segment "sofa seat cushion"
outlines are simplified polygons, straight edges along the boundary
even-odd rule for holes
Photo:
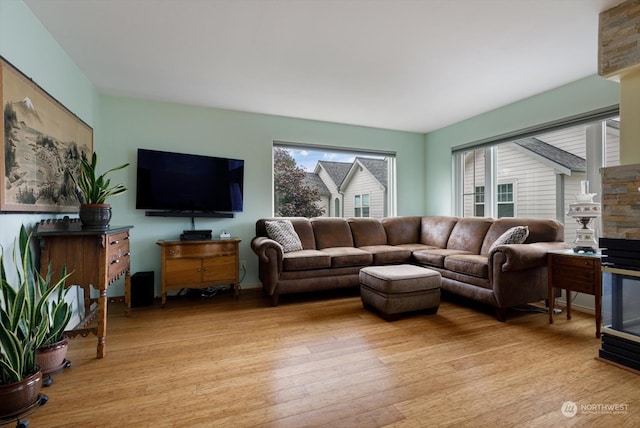
[[[319,250],[299,250],[301,251],[296,251],[285,253],[283,257],[283,271],[292,271],[327,268],[331,267],[331,256]]]
[[[444,268],[450,271],[469,275],[481,278],[488,278],[488,257],[480,255],[450,255],[445,258],[444,263]]]
[[[439,247],[417,243],[405,243],[407,244],[403,244],[395,245],[395,247],[402,248],[408,250],[412,252],[422,250],[438,249]]]
[[[429,249],[425,250],[413,251],[413,256],[414,260],[421,264],[443,268],[444,268],[444,262],[445,258],[451,255],[455,255],[472,254],[471,252],[462,250],[446,249]]]
[[[410,250],[395,246],[385,245],[373,245],[369,246],[364,246],[359,248],[373,254],[373,261],[372,263],[376,265],[387,264],[401,263],[410,261],[412,253]]]
[[[479,295],[485,295],[485,293],[479,290],[471,291],[469,290],[476,288],[490,290],[493,292],[493,286],[488,278],[481,278],[447,270],[443,270],[441,273],[443,279],[442,283],[445,290],[454,292],[454,293],[473,298],[479,301],[485,301]],[[459,288],[461,284],[465,284],[466,291],[472,293],[473,297],[466,294],[463,290]],[[495,306],[495,297],[492,296],[490,305],[491,304]],[[474,287],[469,287],[469,285],[476,286]],[[453,286],[454,283],[458,285]]]
[[[331,267],[360,266],[364,266],[372,264],[373,260],[373,255],[365,250],[353,247],[329,247],[321,249],[321,252],[328,254],[331,258]]]

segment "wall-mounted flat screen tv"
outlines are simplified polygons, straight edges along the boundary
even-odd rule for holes
[[[137,159],[136,209],[160,210],[171,212],[239,212],[243,210],[243,194],[244,160],[143,149],[138,149]]]

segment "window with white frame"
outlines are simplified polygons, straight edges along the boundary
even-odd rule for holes
[[[515,209],[513,195],[513,183],[507,183],[505,184],[499,184],[498,187],[497,192],[498,214],[498,218],[505,217],[514,217]]]
[[[475,186],[474,198],[475,198],[474,212],[474,216],[480,217],[484,216],[484,186]]]
[[[577,225],[573,219],[566,217],[567,205],[573,201],[580,190],[580,181],[589,180],[591,191],[598,194],[596,200],[601,196],[599,168],[619,164],[619,127],[618,110],[616,106],[610,108],[531,129],[465,145],[453,150],[454,185],[454,214],[460,216],[556,218],[565,225],[565,241],[573,241]]]
[[[378,218],[395,216],[397,211],[396,190],[395,153],[387,152],[366,151],[280,142],[273,143],[274,164],[274,216],[304,216],[367,217]]]
[[[513,217],[514,215],[515,209],[513,197],[513,183],[507,183],[505,184],[499,184],[496,192],[498,200],[498,213],[497,217]],[[475,193],[474,216],[481,217],[485,217],[485,190],[484,186],[475,186]]]
[[[370,217],[370,199],[369,194],[354,195],[354,206],[355,208],[354,217]]]

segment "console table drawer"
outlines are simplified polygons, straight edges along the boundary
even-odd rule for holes
[[[572,271],[582,271],[585,269],[589,269],[593,270],[596,265],[597,260],[591,258],[559,255],[554,255],[553,263],[554,267],[559,268],[558,270],[559,272],[566,267],[570,267],[579,268]]]
[[[216,256],[231,255],[235,254],[237,245],[231,243],[217,243],[216,245],[208,244],[178,245],[170,245],[165,248],[167,258],[178,258],[195,257],[199,258]]]

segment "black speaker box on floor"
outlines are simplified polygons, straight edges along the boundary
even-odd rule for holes
[[[149,306],[153,304],[154,294],[154,271],[149,271],[147,272],[137,272],[131,276],[131,307],[138,307]]]

